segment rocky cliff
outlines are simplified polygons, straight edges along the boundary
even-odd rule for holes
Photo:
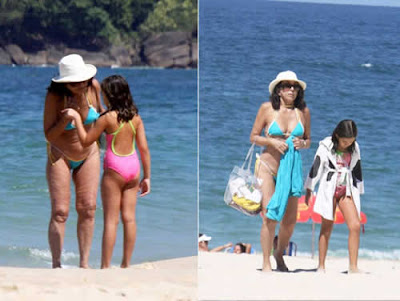
[[[53,45],[44,50],[32,52],[22,50],[19,46],[14,44],[8,45],[4,45],[0,47],[0,64],[11,65],[56,65],[62,57],[68,54],[75,53],[79,54],[84,58],[85,62],[93,64],[98,67],[114,66],[113,67],[145,66],[169,68],[196,68],[198,60],[197,51],[198,47],[197,40],[191,33],[185,32],[167,32],[152,35],[136,45],[127,47],[121,46],[113,46],[107,49],[100,51],[91,51],[69,48],[63,45]]]

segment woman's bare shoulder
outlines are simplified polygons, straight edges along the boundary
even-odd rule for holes
[[[260,105],[259,112],[263,113],[264,114],[270,114],[274,110],[272,106],[271,102],[267,101],[268,102],[265,102]]]
[[[263,102],[260,107],[261,108],[266,109],[264,110],[269,110],[273,109],[272,104],[270,101],[265,101],[267,102]]]
[[[94,78],[92,79],[92,83],[93,87],[97,90],[100,90],[100,84],[98,80]]]
[[[62,104],[63,96],[53,92],[47,92],[46,96],[45,101],[47,105],[58,106],[61,104]]]
[[[260,113],[268,119],[269,119],[270,116],[273,116],[274,112],[274,108],[272,107],[272,103],[268,101],[263,103],[262,103],[260,107],[259,112]]]
[[[306,107],[300,111],[305,115],[310,115],[310,111],[308,107]]]

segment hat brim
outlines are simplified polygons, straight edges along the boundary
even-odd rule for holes
[[[290,81],[294,81],[298,83],[302,88],[304,90],[305,90],[307,85],[306,84],[304,81],[293,79],[274,79],[269,85],[269,91],[272,96],[272,94],[277,84],[281,82],[282,81],[286,81],[284,80]]]
[[[94,65],[90,64],[85,64],[85,70],[82,70],[79,75],[63,76],[59,76],[52,78],[52,81],[58,83],[80,82],[88,80],[96,75],[97,71],[97,69]]]
[[[205,235],[201,235],[203,236],[199,237],[198,242],[206,241],[210,241],[212,238],[212,237]]]

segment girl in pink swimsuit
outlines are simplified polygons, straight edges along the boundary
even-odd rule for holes
[[[101,187],[104,216],[104,228],[102,244],[102,257],[101,268],[110,268],[112,255],[116,239],[118,222],[121,214],[124,229],[123,256],[121,267],[125,268],[129,266],[136,239],[136,225],[135,214],[137,195],[140,188],[140,197],[150,193],[150,155],[142,119],[138,114],[138,110],[131,95],[128,83],[122,76],[113,75],[104,79],[101,85],[103,100],[109,110],[101,115],[92,128],[86,132],[79,114],[72,109],[64,109],[65,115],[74,120],[82,146],[89,145],[98,139],[102,132],[106,133],[107,146],[104,161],[104,170]],[[135,143],[140,153],[143,169],[143,176],[140,181],[140,164],[135,147]]]

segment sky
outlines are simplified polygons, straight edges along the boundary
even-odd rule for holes
[[[319,3],[323,3],[342,4],[349,4],[366,5],[381,6],[385,6],[400,7],[400,0],[276,0],[274,1],[297,2],[302,2]]]

